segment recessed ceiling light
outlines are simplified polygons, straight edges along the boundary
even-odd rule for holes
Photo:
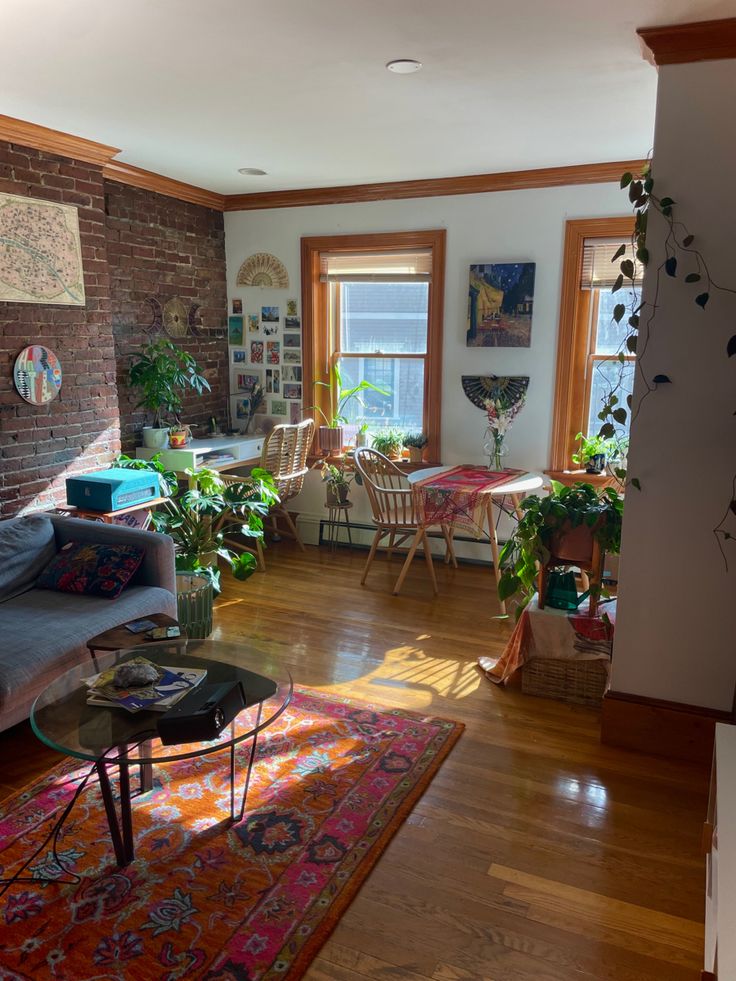
[[[411,59],[396,59],[387,63],[385,67],[390,71],[399,74],[409,74],[420,70],[423,66],[421,62]]]
[[[238,172],[242,175],[249,176],[264,176],[267,172],[263,170],[258,168],[248,167],[242,167],[244,168],[239,168]]]

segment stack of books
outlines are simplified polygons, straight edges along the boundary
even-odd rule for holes
[[[132,713],[143,711],[165,712],[195,687],[203,682],[207,674],[207,669],[160,666],[143,657],[135,657],[125,664],[145,664],[154,668],[158,676],[156,680],[147,685],[123,688],[117,687],[114,681],[115,667],[85,679],[88,690],[87,704],[96,706],[113,707],[121,707]]]

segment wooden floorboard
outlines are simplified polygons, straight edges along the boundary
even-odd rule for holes
[[[455,571],[438,564],[439,596],[432,597],[423,561],[415,562],[399,598],[389,592],[400,564],[380,559],[373,563],[366,588],[358,584],[365,553],[308,548],[305,554],[284,541],[267,550],[268,571],[240,584],[228,579],[217,605],[215,638],[248,642],[269,649],[289,667],[297,684],[384,705],[418,710],[465,722],[467,729],[420,802],[397,834],[307,974],[307,981],[658,981],[695,981],[701,961],[704,869],[699,847],[708,779],[705,769],[600,746],[597,711],[523,695],[517,687],[498,689],[482,678],[475,665],[478,655],[501,652],[512,626],[500,618],[489,569],[465,564]],[[25,785],[59,757],[40,746],[26,724],[0,735],[0,798]]]

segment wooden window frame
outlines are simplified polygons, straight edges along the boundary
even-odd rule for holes
[[[377,252],[431,249],[432,265],[428,308],[426,366],[424,381],[423,426],[429,440],[426,452],[426,464],[438,464],[441,460],[441,416],[443,328],[446,233],[444,229],[422,231],[303,237],[301,243],[303,399],[306,407],[311,403],[329,415],[329,393],[315,382],[328,382],[333,353],[330,349],[330,332],[321,328],[330,317],[329,284],[320,282],[320,253]],[[385,357],[395,357],[389,353]]]
[[[580,285],[585,240],[592,238],[621,238],[622,242],[629,243],[634,229],[633,216],[568,220],[566,224],[562,268],[562,277],[551,454],[549,471],[556,472],[568,471],[572,464],[571,457],[576,447],[575,435],[583,430],[587,422],[585,415],[586,399],[590,383],[589,374],[591,313],[591,304],[595,301],[594,290],[581,290]]]

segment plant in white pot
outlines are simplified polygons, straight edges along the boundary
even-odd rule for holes
[[[346,408],[353,398],[357,398],[360,403],[359,393],[369,390],[376,392],[381,395],[389,396],[390,392],[383,390],[365,380],[350,388],[344,388],[342,375],[339,364],[335,361],[332,371],[333,379],[332,383],[318,381],[314,383],[329,390],[329,416],[320,407],[315,405],[308,408],[317,410],[325,421],[325,425],[318,426],[318,443],[320,450],[329,454],[340,454],[343,444],[343,424],[349,423],[345,414]]]
[[[144,344],[133,357],[129,373],[130,385],[141,392],[141,398],[135,407],[141,407],[153,414],[153,426],[143,427],[143,440],[145,447],[161,449],[167,447],[169,442],[170,425],[165,422],[166,417],[172,417],[181,430],[179,414],[182,406],[183,393],[190,389],[199,394],[210,389],[210,385],[202,373],[202,369],[192,355],[178,347],[166,337]]]
[[[406,433],[403,438],[403,446],[409,450],[409,458],[411,463],[417,464],[422,462],[424,450],[428,444],[428,437],[422,432]]]

